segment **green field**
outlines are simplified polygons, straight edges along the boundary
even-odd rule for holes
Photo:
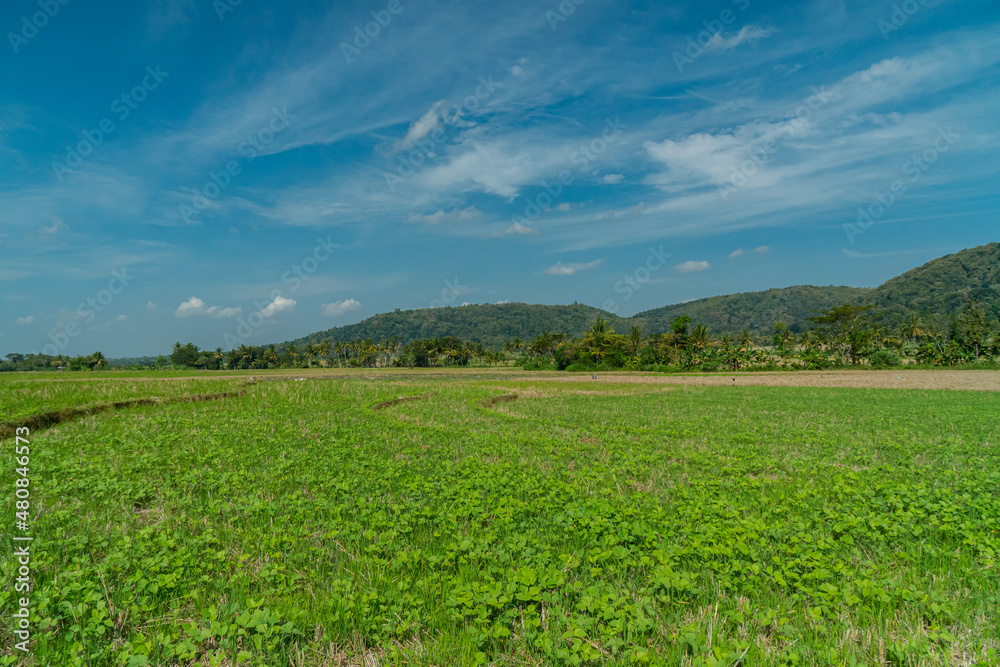
[[[246,383],[246,376],[202,381],[133,378],[77,383],[0,378],[4,420],[122,398],[243,391],[217,400],[139,405],[75,417],[30,436],[32,658],[15,651],[12,633],[18,563],[8,538],[0,570],[0,664],[50,665],[627,665],[996,665],[1000,642],[1000,395],[990,392],[590,384],[475,374],[385,375]],[[4,536],[15,532],[14,439],[4,438]]]

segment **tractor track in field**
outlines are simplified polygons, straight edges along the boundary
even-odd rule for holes
[[[26,416],[20,419],[0,423],[0,437],[14,436],[19,428],[26,427],[33,432],[46,429],[61,423],[85,416],[99,414],[105,412],[143,406],[166,405],[178,403],[188,403],[205,402],[246,395],[245,391],[238,391],[198,394],[170,398],[150,397],[136,398],[76,407],[65,408]]]
[[[397,397],[397,398],[379,402],[372,405],[371,408],[373,411],[377,411],[403,403],[427,399],[435,395],[434,393],[426,393],[424,394],[414,395]]]
[[[519,399],[521,395],[517,393],[508,393],[497,396],[486,398],[479,402],[480,406],[488,409],[499,403],[507,403],[515,401]]]

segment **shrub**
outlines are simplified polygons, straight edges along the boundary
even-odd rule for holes
[[[598,369],[596,367],[590,364],[582,363],[574,363],[565,367],[566,372],[591,372]]]
[[[869,359],[870,363],[873,368],[883,368],[896,367],[901,365],[901,358],[899,354],[890,350],[878,350],[870,355]]]

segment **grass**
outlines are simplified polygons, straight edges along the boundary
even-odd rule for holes
[[[31,436],[34,655],[26,665],[593,665],[598,664],[743,665],[995,665],[1000,639],[1000,395],[986,392],[572,384],[500,374],[371,374],[379,377],[255,383],[244,394],[209,402],[158,404],[92,414]],[[2,563],[0,665],[16,662],[9,635],[17,564],[6,551]],[[40,388],[33,395],[22,378],[0,384],[20,391],[20,410],[64,407],[69,399],[60,389]],[[159,396],[181,380],[159,380],[80,393],[87,403],[138,391]],[[13,524],[13,492],[6,493],[7,521]]]

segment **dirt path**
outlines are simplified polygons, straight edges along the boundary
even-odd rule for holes
[[[957,371],[946,370],[868,371],[841,370],[837,371],[802,371],[714,375],[708,376],[662,376],[608,373],[597,373],[596,381],[590,374],[546,374],[545,379],[565,382],[724,386],[736,385],[805,387],[929,389],[991,391],[1000,391],[1000,371],[973,370]]]

